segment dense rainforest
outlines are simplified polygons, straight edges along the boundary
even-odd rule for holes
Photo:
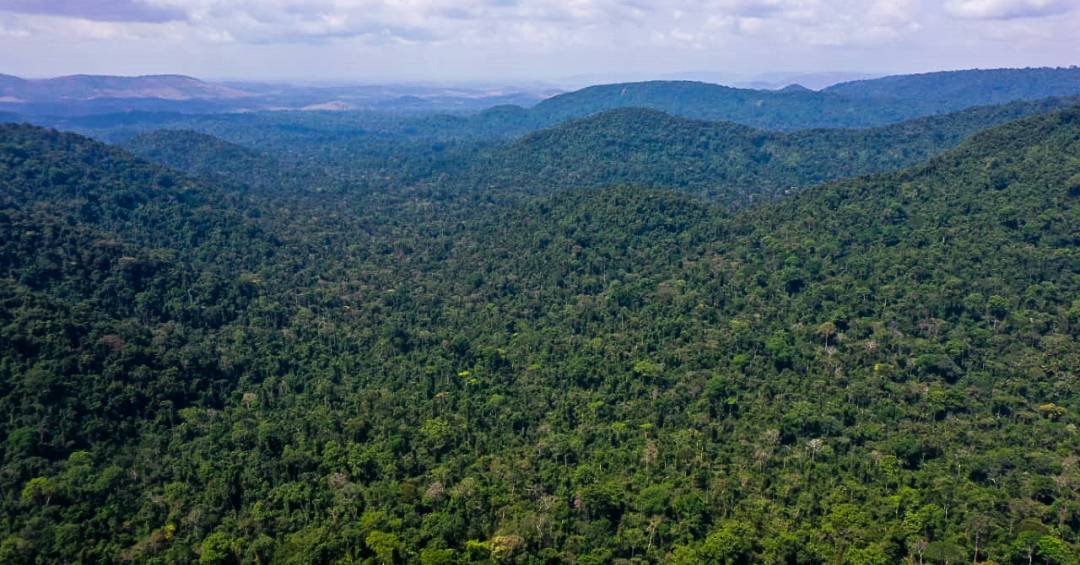
[[[1076,563],[1080,548],[1080,393],[1080,106],[1070,97],[973,108],[875,128],[775,132],[627,107],[522,136],[461,138],[369,130],[326,114],[184,117],[205,125],[122,136],[121,146],[31,125],[0,126],[0,562],[413,563]]]

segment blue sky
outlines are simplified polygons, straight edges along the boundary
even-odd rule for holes
[[[25,76],[49,76],[81,72],[109,74],[183,73],[209,78],[357,81],[546,81],[581,75],[605,78],[661,76],[688,70],[740,73],[840,70],[891,73],[975,67],[1080,65],[1080,0],[561,0],[0,0],[0,72]]]

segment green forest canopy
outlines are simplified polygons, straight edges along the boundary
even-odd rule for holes
[[[1020,119],[981,133],[953,150],[908,169],[813,187],[774,202],[737,211],[672,190],[587,183],[500,203],[478,190],[446,198],[437,175],[413,189],[366,194],[264,190],[211,163],[202,174],[229,182],[196,180],[83,137],[27,126],[0,126],[0,406],[3,443],[1,561],[290,562],[899,562],[1075,563],[1080,540],[1078,401],[1080,109],[1074,106]],[[667,123],[667,116],[627,111],[597,120],[628,117]]]

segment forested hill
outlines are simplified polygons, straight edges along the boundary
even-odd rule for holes
[[[495,245],[514,260],[485,278],[511,282],[523,295],[540,288],[551,309],[516,340],[541,375],[552,375],[534,394],[553,386],[577,401],[547,399],[568,413],[551,439],[537,439],[535,456],[522,449],[519,474],[551,477],[540,491],[576,501],[566,512],[615,537],[590,556],[606,559],[640,554],[682,562],[895,562],[910,560],[1071,563],[1078,540],[1076,433],[1077,379],[1077,227],[1080,223],[1080,111],[1072,109],[1001,127],[926,165],[900,172],[821,187],[768,207],[750,210],[727,222],[690,207],[681,199],[641,190],[571,191],[479,230],[493,236],[472,247],[480,254]],[[559,456],[569,457],[580,477],[559,479]],[[649,535],[676,545],[672,554],[651,553]],[[520,240],[494,226],[525,224],[530,235]],[[528,297],[495,299],[496,304],[519,302],[527,319]],[[464,265],[487,265],[478,254]]]
[[[173,168],[198,175],[211,175],[227,166],[251,170],[257,167],[264,157],[255,151],[239,145],[225,141],[210,135],[189,130],[174,130],[162,129],[139,135],[123,143],[124,149],[153,162],[170,162]]]
[[[135,157],[129,153],[74,134],[57,132],[27,125],[0,125],[0,139],[3,151],[0,172],[4,181],[2,199],[5,209],[13,214],[41,215],[42,219],[59,224],[67,223],[114,234],[129,242],[150,247],[197,248],[203,245],[203,238],[213,235],[205,226],[212,226],[222,234],[245,231],[235,224],[244,220],[236,215],[243,207],[243,187],[225,190],[199,183],[177,172]],[[210,205],[218,208],[208,216],[201,211]],[[223,243],[215,240],[210,247]]]
[[[789,130],[828,127],[874,127],[928,115],[960,110],[969,107],[1020,100],[1080,95],[1080,68],[1012,69],[992,71],[966,71],[895,77],[841,84],[821,92],[798,89],[771,91],[740,89],[711,84],[685,81],[657,81],[593,86],[542,101],[529,111],[530,119],[538,124],[549,125],[621,107],[644,107],[687,118],[730,121],[764,129]]]
[[[732,123],[695,121],[674,117],[652,110],[630,108],[615,110],[535,133],[489,150],[482,159],[471,155],[466,158],[474,167],[466,174],[458,174],[472,185],[496,191],[523,189],[539,194],[560,188],[632,185],[683,191],[728,205],[744,206],[762,198],[768,198],[826,181],[901,168],[923,161],[954,146],[973,133],[1022,117],[1075,104],[1078,98],[1044,100],[983,107],[866,130],[836,129],[807,130],[788,134],[758,130]]]
[[[459,562],[903,562],[1074,563],[1080,541],[1078,400],[1080,112],[1076,107],[1025,118],[982,133],[956,149],[911,169],[811,188],[778,202],[731,215],[683,194],[634,188],[568,189],[514,206],[491,207],[474,200],[434,201],[409,192],[379,208],[377,200],[278,198],[200,183],[81,137],[28,127],[0,127],[0,437],[5,438],[0,486],[0,562],[13,562]]]
[[[310,189],[317,185],[314,172],[294,163],[288,164],[270,155],[202,133],[189,130],[161,129],[138,135],[119,145],[125,150],[145,159],[200,178],[213,183],[241,185],[265,191],[296,191]]]
[[[740,89],[713,84],[687,81],[651,81],[592,86],[543,101],[529,111],[529,117],[536,123],[550,125],[618,108],[629,107],[647,108],[690,119],[730,121],[767,129],[800,129],[810,127],[842,127],[866,125],[873,103],[856,102],[811,91],[787,92]],[[886,122],[902,119],[899,111],[889,109],[889,116],[873,116],[875,120]]]
[[[49,466],[49,460],[92,445],[120,444],[163,411],[166,415],[190,398],[212,399],[218,391],[213,383],[223,375],[179,349],[184,337],[166,338],[173,327],[197,334],[230,323],[244,306],[245,282],[240,274],[272,256],[279,242],[250,219],[241,193],[204,186],[186,177],[85,138],[27,126],[0,126],[0,288],[0,348],[5,355],[0,374],[5,445],[4,459],[9,478]],[[180,364],[192,364],[187,378],[177,379]],[[164,341],[151,343],[154,331]]]

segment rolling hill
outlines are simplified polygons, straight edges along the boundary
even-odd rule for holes
[[[688,120],[641,108],[622,108],[536,132],[508,142],[464,142],[445,144],[384,138],[381,142],[367,141],[357,135],[328,144],[326,138],[306,129],[289,138],[285,130],[270,134],[296,140],[291,146],[279,140],[263,154],[202,134],[163,130],[139,136],[121,145],[142,157],[199,176],[264,187],[289,185],[294,192],[317,188],[398,193],[416,187],[448,197],[462,194],[512,196],[544,194],[563,189],[631,185],[680,191],[733,207],[747,206],[757,200],[774,198],[821,182],[910,166],[955,146],[971,134],[1014,119],[1075,104],[1076,99],[1062,98],[988,106],[866,130],[826,129],[784,133],[759,130],[731,123]],[[507,108],[508,119],[514,119],[520,112]],[[317,156],[305,157],[308,151],[317,151]],[[287,153],[274,150],[288,147]]]
[[[762,129],[791,130],[830,127],[872,127],[977,106],[1020,100],[1080,95],[1080,68],[1028,69],[977,70],[890,77],[835,85],[819,92],[802,89],[774,91],[739,89],[689,81],[659,81],[595,86],[553,97],[537,104],[529,113],[535,123],[549,125],[621,107],[643,107],[690,119],[730,121]]]
[[[432,172],[444,183],[456,183],[483,191],[502,193],[519,190],[540,194],[560,189],[630,185],[674,190],[693,194],[729,206],[745,206],[757,200],[772,198],[827,181],[891,170],[913,165],[955,146],[973,133],[1019,118],[1076,104],[1077,97],[982,107],[870,129],[821,129],[784,133],[759,130],[733,123],[694,121],[640,108],[618,109],[537,132],[481,152],[479,156],[469,153],[456,164]]]
[[[188,130],[172,130],[162,129],[139,135],[123,143],[121,147],[135,155],[216,184],[233,183],[264,190],[282,189],[286,183],[287,177],[291,177],[290,187],[309,180],[293,168],[288,176],[283,169],[288,166],[265,154],[209,135]],[[233,172],[243,172],[234,176]]]

